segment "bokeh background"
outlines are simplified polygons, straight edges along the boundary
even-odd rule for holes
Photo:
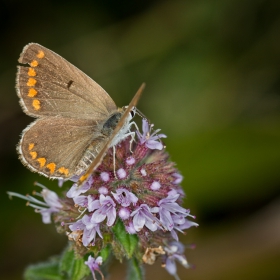
[[[119,106],[127,105],[141,83],[145,81],[147,85],[138,108],[168,136],[165,143],[172,160],[176,162],[184,177],[183,186],[187,195],[185,205],[195,215],[200,226],[189,230],[187,235],[180,238],[186,243],[196,243],[196,250],[187,249],[185,253],[190,263],[195,264],[195,269],[186,270],[178,266],[181,280],[260,279],[276,280],[280,277],[280,0],[212,0],[158,1],[154,0],[52,1],[35,1],[1,0],[0,9],[1,34],[0,55],[0,126],[1,130],[0,149],[1,194],[0,199],[1,249],[1,279],[21,279],[25,265],[45,260],[52,255],[60,253],[67,243],[67,238],[56,233],[54,226],[42,224],[40,215],[36,214],[19,199],[8,200],[6,190],[29,193],[34,189],[33,182],[38,181],[57,191],[57,183],[30,172],[19,162],[15,149],[20,133],[32,120],[21,111],[14,87],[17,60],[24,45],[30,42],[37,42],[60,54],[94,79],[108,92]],[[172,279],[158,263],[151,267],[147,267],[147,279]],[[112,266],[111,279],[124,279],[124,266],[116,263]]]

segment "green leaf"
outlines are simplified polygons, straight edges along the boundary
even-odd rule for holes
[[[121,244],[128,258],[131,258],[133,255],[137,247],[138,243],[138,239],[137,235],[133,235],[128,233],[127,232],[122,221],[118,220],[116,224],[113,228],[113,231],[115,235],[116,240]]]
[[[89,268],[85,265],[84,261],[85,262],[83,258],[77,258],[75,255],[74,251],[70,249],[66,249],[68,250],[65,250],[62,256],[59,267],[59,271],[60,275],[64,275],[63,279],[80,280],[84,278],[86,276],[90,274]]]
[[[25,270],[24,275],[24,279],[29,280],[61,280],[63,279],[59,272],[59,259],[57,258],[52,258],[48,261],[44,262],[33,265],[31,265]]]
[[[143,280],[144,278],[144,270],[143,266],[139,264],[139,261],[135,258],[133,258],[128,261],[128,267],[127,280]]]
[[[80,257],[80,259],[76,257],[74,251],[68,248],[67,248],[60,257],[53,257],[48,261],[33,265],[29,266],[26,270],[24,274],[24,279],[29,280],[79,280],[84,279],[90,274],[90,270],[84,263],[84,259]]]
[[[110,255],[111,251],[110,245],[108,245],[100,251],[100,256],[102,257],[103,261],[103,263],[107,260]]]

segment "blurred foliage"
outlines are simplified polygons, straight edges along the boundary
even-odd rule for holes
[[[0,118],[1,132],[0,144],[1,160],[1,222],[2,226],[1,259],[1,279],[21,279],[24,267],[28,264],[45,260],[51,255],[60,253],[66,242],[66,237],[58,235],[52,225],[42,225],[40,217],[18,200],[9,201],[5,192],[9,190],[24,193],[33,191],[32,183],[36,180],[57,190],[57,184],[30,172],[18,162],[15,148],[20,132],[33,120],[22,113],[14,88],[17,59],[24,45],[30,42],[37,42],[57,52],[97,81],[112,97],[119,106],[127,104],[142,82],[146,82],[147,86],[138,108],[168,136],[166,140],[167,149],[185,178],[183,183],[187,196],[185,203],[197,217],[200,228],[189,230],[184,242],[197,244],[196,250],[186,250],[187,259],[196,265],[196,269],[187,271],[180,270],[181,279],[280,279],[279,259],[280,255],[280,211],[279,207],[280,155],[280,2],[276,0],[175,1],[136,0],[115,1],[111,0],[99,1],[16,1],[2,0],[0,4],[1,40],[0,48],[1,62],[0,66],[1,102]],[[171,279],[159,264],[148,268],[147,279],[152,279],[155,272],[162,279]],[[123,279],[122,268],[117,264],[110,273],[115,279]]]

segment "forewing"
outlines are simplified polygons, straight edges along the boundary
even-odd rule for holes
[[[50,116],[75,117],[78,116],[83,119],[94,119],[96,120],[105,119],[113,112],[117,110],[115,103],[103,88],[81,71],[63,58],[50,50],[36,43],[31,43],[24,47],[23,51],[20,56],[19,62],[25,64],[29,64],[29,67],[25,66],[18,66],[17,79],[16,87],[21,104],[25,113],[33,117]]]
[[[100,136],[98,132],[98,124],[90,120],[79,120],[67,118],[54,117],[45,118],[39,119],[34,122],[23,131],[22,137],[18,146],[18,153],[19,151],[21,161],[30,169],[43,175],[50,178],[71,178],[75,173],[75,169],[87,148],[94,140]]]

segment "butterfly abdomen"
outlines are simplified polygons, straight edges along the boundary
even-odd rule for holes
[[[85,150],[84,154],[78,164],[75,171],[75,175],[80,175],[85,172],[104,146],[106,142],[106,138],[101,136],[99,137],[94,139],[87,149]]]

